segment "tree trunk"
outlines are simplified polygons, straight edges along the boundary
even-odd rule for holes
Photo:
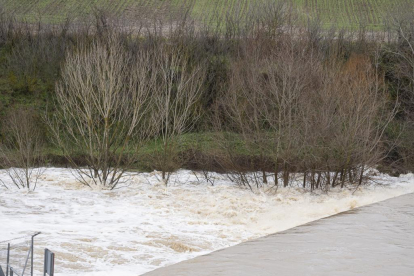
[[[341,180],[341,188],[344,188],[345,182],[345,177],[346,179],[345,173],[346,175],[346,170],[344,169],[342,169],[341,174],[341,178],[340,176]]]
[[[274,174],[275,184],[276,188],[278,185],[278,171],[279,167],[277,163],[276,162],[275,172]]]
[[[361,172],[359,177],[359,181],[358,185],[360,186],[362,184],[364,171],[364,164],[361,169]]]
[[[326,187],[330,188],[328,187],[332,184],[330,183],[331,181],[330,171],[328,171],[326,175],[327,179],[326,183]]]
[[[306,181],[307,173],[305,170],[303,180],[303,188],[306,188]]]
[[[268,183],[267,178],[267,176],[265,170],[262,170],[263,183],[266,184]]]
[[[321,173],[319,171],[318,173],[317,176],[318,174],[316,185],[316,189],[318,189],[320,184]]]
[[[289,174],[288,167],[285,163],[283,174],[284,187],[287,187],[289,184]]]
[[[332,181],[332,187],[333,189],[336,185],[336,181],[338,176],[338,172],[336,171]]]

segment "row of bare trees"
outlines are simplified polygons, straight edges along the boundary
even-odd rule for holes
[[[131,168],[138,160],[141,145],[151,139],[162,141],[154,161],[159,162],[163,179],[168,180],[167,172],[177,140],[184,132],[188,131],[198,115],[197,103],[200,97],[203,78],[202,66],[198,64],[189,64],[186,54],[179,49],[172,48],[167,45],[158,46],[150,50],[139,50],[135,53],[127,52],[117,35],[109,34],[104,40],[96,40],[90,45],[83,45],[74,52],[67,55],[62,71],[62,76],[56,87],[57,104],[52,118],[47,118],[48,125],[57,146],[62,149],[69,162],[78,169],[79,179],[86,185],[100,185],[112,189],[117,186],[126,170]],[[85,154],[86,168],[80,168],[72,157],[78,153]]]
[[[404,104],[389,91],[383,63],[383,55],[392,55],[399,63],[411,68],[413,34],[408,21],[393,20],[399,39],[387,41],[366,39],[367,33],[323,29],[316,21],[301,25],[300,17],[290,10],[291,6],[281,2],[265,1],[242,14],[234,13],[206,24],[189,20],[176,14],[166,25],[146,17],[138,26],[114,24],[102,13],[96,15],[96,24],[70,23],[44,28],[27,24],[16,31],[0,19],[0,45],[15,45],[9,57],[8,66],[17,77],[34,84],[46,74],[49,78],[59,72],[47,110],[39,112],[26,108],[10,112],[3,124],[2,166],[13,176],[16,167],[20,167],[17,186],[32,189],[39,174],[33,168],[42,163],[41,134],[37,123],[42,122],[55,149],[59,148],[84,185],[114,189],[121,183],[126,172],[145,159],[155,168],[161,170],[163,180],[167,183],[171,172],[186,164],[189,155],[182,154],[183,134],[191,132],[212,133],[218,150],[198,149],[203,155],[190,158],[207,168],[212,161],[241,185],[250,186],[271,183],[275,186],[291,184],[296,172],[303,173],[303,188],[327,190],[331,187],[364,183],[366,171],[382,162],[390,149],[387,131]],[[393,74],[404,74],[401,85],[408,91],[412,90],[412,76],[401,66],[392,67]],[[148,153],[141,151],[149,142],[154,144],[154,150]],[[259,171],[260,175],[250,178],[251,171]],[[24,64],[20,71],[10,64]],[[41,71],[51,63],[54,67],[46,72]],[[32,123],[17,124],[18,120]],[[54,41],[53,48],[47,40]]]
[[[267,183],[267,172],[271,172],[274,177],[274,183],[277,187],[280,180],[286,188],[291,181],[290,172],[303,172],[303,187],[328,189],[339,184],[349,183],[362,184],[365,170],[378,164],[386,154],[382,145],[385,130],[395,115],[395,108],[387,106],[389,102],[384,84],[384,78],[378,70],[378,63],[364,56],[355,55],[344,61],[334,58],[324,60],[319,49],[305,48],[299,39],[286,39],[282,41],[272,42],[266,53],[257,49],[263,49],[263,41],[254,40],[247,42],[242,56],[232,63],[228,89],[218,103],[219,112],[226,120],[217,120],[225,154],[222,158],[225,167],[232,168],[239,177],[240,184],[250,186],[246,173],[252,170],[248,166],[237,166],[239,156],[235,156],[232,148],[228,146],[229,132],[238,133],[244,147],[250,155],[255,157],[255,168],[262,172],[262,183]]]

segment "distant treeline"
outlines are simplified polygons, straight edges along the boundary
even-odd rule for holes
[[[284,4],[268,1],[241,18],[233,14],[208,22],[193,21],[184,10],[169,17],[148,18],[142,15],[140,20],[125,22],[99,10],[92,19],[69,19],[63,24],[26,23],[0,12],[0,93],[1,141],[3,145],[3,166],[33,166],[43,162],[87,167],[90,173],[82,172],[86,185],[93,179],[114,188],[124,171],[133,168],[162,170],[164,179],[168,180],[169,173],[181,167],[206,171],[210,170],[230,172],[234,181],[247,186],[269,183],[288,186],[293,172],[304,172],[303,187],[326,189],[333,186],[365,183],[367,170],[374,167],[393,173],[412,171],[414,164],[414,27],[414,15],[409,7],[395,11],[387,20],[387,31],[369,32],[363,28],[351,31],[333,28],[325,29],[317,19],[306,23]],[[10,127],[19,122],[26,131]],[[262,172],[255,178],[246,172]]]

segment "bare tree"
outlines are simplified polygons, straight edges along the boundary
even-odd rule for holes
[[[399,99],[405,107],[404,110],[412,122],[414,115],[413,109],[414,103],[414,27],[413,23],[414,17],[412,10],[414,9],[414,4],[410,1],[403,1],[394,8],[387,18],[387,23],[389,30],[391,43],[387,45],[386,50],[395,60],[392,64],[391,72],[395,75],[395,79],[399,82],[397,87],[398,87],[400,91]]]
[[[413,26],[414,16],[413,12],[414,6],[414,2],[408,1],[399,1],[390,12],[386,18],[385,17],[388,29],[388,44],[382,45],[385,51],[383,51],[384,57],[383,67],[387,70],[387,76],[393,90],[390,94],[400,105],[397,118],[394,122],[394,129],[386,134],[393,137],[398,143],[389,145],[391,153],[385,163],[392,171],[403,172],[409,171],[413,169],[414,159],[414,144],[411,138],[414,130],[414,24]]]
[[[231,126],[230,130],[240,133],[244,144],[252,156],[257,156],[260,161],[257,169],[261,170],[263,182],[267,183],[266,171],[273,163],[273,169],[276,185],[278,178],[279,172],[284,171],[282,176],[285,187],[289,182],[289,172],[296,161],[302,145],[301,136],[299,131],[302,127],[302,115],[304,111],[300,109],[300,101],[312,85],[313,77],[318,71],[315,60],[308,57],[307,53],[297,54],[294,49],[291,39],[284,38],[282,43],[276,45],[270,39],[258,43],[247,41],[245,52],[240,61],[236,61],[232,67],[230,79],[229,90],[222,99],[223,111]],[[261,48],[276,49],[267,51],[264,56]]]
[[[165,46],[161,46],[155,53],[154,61],[152,70],[157,76],[157,81],[152,94],[154,105],[152,120],[153,125],[157,126],[157,137],[161,142],[161,151],[157,156],[157,162],[162,171],[162,179],[167,182],[168,177],[167,173],[174,169],[179,168],[181,165],[177,157],[177,151],[180,144],[180,139],[182,135],[190,131],[200,116],[200,106],[199,101],[202,94],[202,87],[204,79],[204,71],[203,66],[199,63],[191,64],[188,56],[179,49],[169,49]]]
[[[43,147],[44,143],[40,129],[40,118],[36,114],[34,110],[29,108],[19,108],[9,113],[5,118],[3,130],[6,138],[0,149],[0,156],[1,166],[5,168],[7,173],[14,185],[20,189],[35,190],[39,178],[43,173],[45,168],[40,167],[43,163]]]
[[[56,84],[57,105],[52,117],[47,120],[55,142],[62,150],[69,162],[76,168],[80,181],[84,184],[89,186],[93,184],[112,189],[116,187],[124,173],[137,159],[137,148],[150,135],[150,128],[146,117],[150,106],[150,93],[155,84],[155,78],[150,74],[149,57],[146,53],[140,52],[133,56],[126,51],[116,35],[110,34],[104,39],[93,41],[91,45],[83,45],[73,53],[69,53],[63,66],[61,80]],[[85,156],[86,168],[80,168],[74,158],[75,154],[81,154]]]
[[[389,110],[384,87],[384,76],[378,71],[378,60],[372,61],[364,56],[351,57],[346,63],[334,57],[324,60],[323,53],[309,41],[287,36],[278,40],[278,47],[269,47],[270,51],[263,55],[260,49],[266,48],[265,41],[258,46],[246,40],[248,44],[244,54],[233,62],[229,81],[229,87],[220,103],[222,107],[221,132],[226,131],[222,139],[229,160],[233,160],[232,167],[241,157],[232,144],[231,136],[236,137],[240,140],[248,156],[259,158],[259,167],[247,163],[247,170],[263,170],[263,182],[267,182],[265,170],[270,162],[274,166],[275,186],[277,186],[280,173],[285,187],[290,184],[290,172],[304,172],[303,187],[314,189],[328,189],[331,183],[349,183],[361,185],[365,170],[378,164],[385,155],[382,146],[385,130],[395,114],[395,110]],[[236,181],[250,187],[249,182],[258,182],[244,174],[245,168],[236,169]]]
[[[304,143],[312,159],[306,158],[313,166],[309,169],[312,175],[316,175],[318,180],[314,181],[311,176],[310,183],[311,189],[316,188],[329,189],[329,186],[336,186],[338,176],[342,187],[347,183],[362,185],[365,169],[375,167],[386,154],[383,149],[384,135],[385,129],[395,115],[395,109],[389,110],[383,81],[384,77],[378,70],[376,61],[372,62],[368,57],[357,55],[352,57],[345,63],[334,61],[323,66],[319,89],[312,91],[313,96],[308,95],[301,105],[307,112],[308,121],[305,125],[309,130]],[[325,174],[325,178],[320,177]]]

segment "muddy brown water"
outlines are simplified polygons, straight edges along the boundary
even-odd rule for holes
[[[368,206],[359,208],[297,227],[289,230],[238,245],[171,266],[158,269],[144,275],[147,276],[164,276],[168,275],[185,276],[223,275],[227,276],[288,275],[414,275],[414,194],[408,194]]]

